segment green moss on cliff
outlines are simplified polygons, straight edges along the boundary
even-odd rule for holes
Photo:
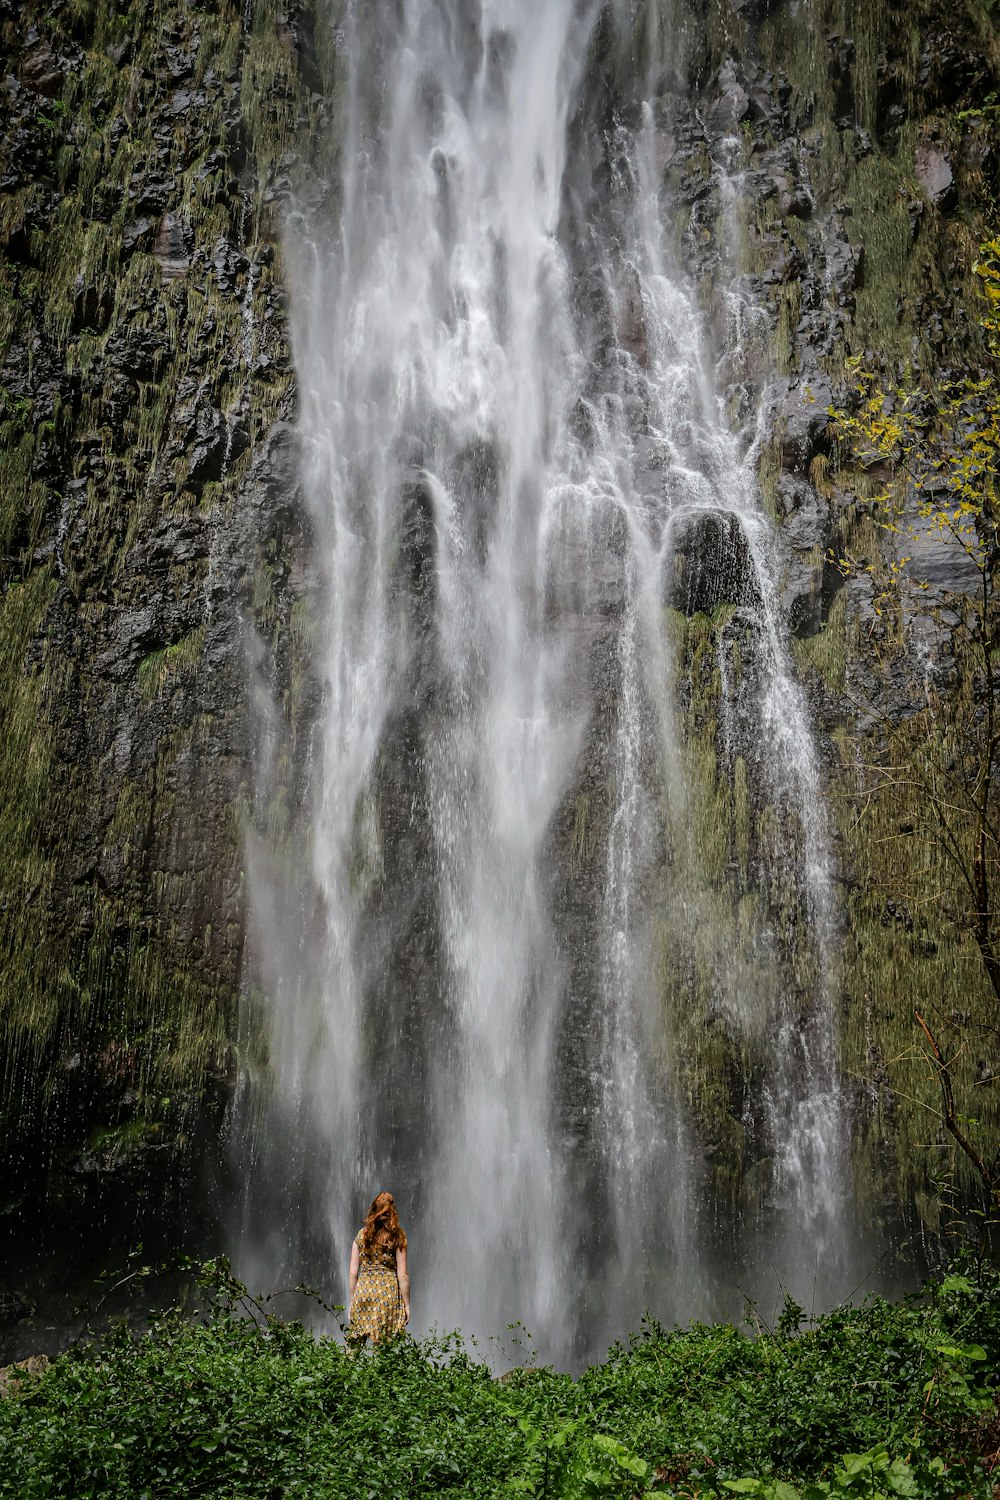
[[[172,541],[172,516],[206,527],[211,509],[228,506],[247,475],[254,445],[288,409],[291,375],[281,318],[280,266],[270,211],[281,157],[306,110],[291,35],[275,4],[190,6],[171,0],[89,0],[84,3],[25,5],[21,22],[0,34],[7,69],[17,75],[28,20],[54,48],[75,58],[42,125],[50,168],[0,198],[0,354],[28,372],[20,390],[0,391],[0,561],[9,583],[0,600],[0,694],[7,733],[0,754],[0,1042],[6,1067],[0,1117],[23,1134],[75,1128],[71,1110],[52,1106],[85,1090],[90,1114],[127,1108],[169,1124],[166,1139],[180,1141],[210,1079],[226,1073],[234,1028],[241,945],[242,832],[229,789],[247,780],[245,739],[229,754],[242,663],[227,689],[205,651],[206,551]],[[157,621],[134,653],[127,632],[153,596],[181,621],[157,640]],[[221,699],[221,712],[209,718],[198,705]]]
[[[807,1008],[821,1002],[817,944],[804,917],[805,889],[793,852],[802,842],[789,806],[774,806],[778,783],[771,786],[761,762],[748,763],[754,748],[737,729],[742,678],[740,620],[730,606],[721,606],[714,616],[669,614],[665,625],[676,654],[682,725],[678,767],[665,790],[663,818],[669,855],[662,869],[654,938],[658,984],[667,1038],[664,1065],[684,1103],[708,1159],[707,1182],[724,1234],[739,1213],[752,1223],[763,1221],[775,1194],[763,1112],[763,1091],[776,1063],[774,1037],[790,1004]],[[686,788],[682,804],[676,802],[679,786]],[[747,1124],[760,1115],[752,1136]]]
[[[0,838],[0,946],[6,958],[0,973],[0,1016],[3,1020],[5,1093],[12,1089],[39,1037],[47,1036],[58,1014],[59,993],[46,949],[38,943],[38,912],[49,903],[58,871],[48,832],[49,801],[55,735],[45,712],[47,663],[43,653],[31,660],[38,621],[52,597],[53,583],[43,570],[38,570],[25,582],[8,586],[0,605],[0,717],[6,730],[0,740]],[[17,1006],[17,1027],[11,1025],[11,1012]]]
[[[813,668],[819,672],[829,690],[833,692],[840,692],[845,684],[848,655],[848,645],[846,633],[846,597],[842,590],[834,600],[827,618],[817,634],[794,640],[795,655],[800,668],[807,670]]]
[[[203,626],[190,633],[180,641],[148,655],[139,665],[139,684],[141,697],[147,702],[163,695],[164,691],[175,681],[192,675],[197,672],[204,645],[205,631]]]
[[[829,374],[840,377],[843,352],[879,351],[894,359],[934,360],[945,352],[944,340],[975,341],[975,332],[960,312],[972,300],[971,265],[990,212],[990,196],[975,192],[982,184],[982,153],[968,148],[979,126],[976,113],[921,104],[927,69],[933,78],[939,54],[949,45],[948,26],[996,77],[1000,61],[997,31],[978,4],[965,3],[943,18],[933,0],[905,6],[889,0],[824,0],[804,8],[777,7],[762,24],[755,41],[764,62],[791,83],[790,112],[813,160],[811,174],[821,211],[846,209],[848,233],[860,256],[856,298],[840,349],[823,362]],[[922,141],[948,152],[963,198],[962,214],[948,213],[929,201],[916,175],[916,151]],[[823,245],[808,243],[805,225],[794,215],[766,225],[816,255]],[[779,320],[787,315],[787,288],[778,287],[778,361],[788,358]],[[936,346],[926,339],[926,314],[932,306],[943,322]]]

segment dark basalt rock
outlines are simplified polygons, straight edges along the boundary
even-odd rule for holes
[[[778,378],[770,385],[769,392],[777,420],[777,429],[781,435],[783,464],[792,473],[805,471],[814,457],[822,451],[830,423],[828,410],[833,400],[833,392],[828,378],[818,368],[814,375],[815,383],[806,378]],[[805,328],[809,327],[808,320],[804,320]]]
[[[670,528],[671,573],[666,584],[666,603],[686,615],[709,614],[722,604],[757,605],[760,601],[759,585],[743,526],[736,515],[723,511],[702,510],[682,513],[673,519]]]
[[[20,79],[26,87],[50,99],[56,99],[61,95],[64,83],[64,73],[62,65],[49,43],[39,35],[38,29],[32,25],[25,34],[24,49],[20,72]]]
[[[956,106],[963,100],[985,97],[991,87],[989,70],[970,13],[957,7],[950,7],[944,24],[936,27],[932,23],[924,37],[916,78],[925,110],[930,113]]]
[[[720,135],[734,132],[746,115],[750,104],[750,97],[740,81],[735,63],[729,58],[719,71],[714,99],[709,108],[708,123],[713,133]]]
[[[730,9],[737,15],[753,21],[759,21],[781,7],[783,0],[729,0]]]
[[[190,255],[187,248],[189,234],[179,216],[173,213],[167,213],[162,219],[154,243],[153,252],[160,265],[163,276],[168,280],[184,276],[190,266]]]

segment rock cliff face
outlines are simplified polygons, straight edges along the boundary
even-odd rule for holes
[[[979,581],[960,548],[929,538],[902,546],[879,532],[865,506],[866,482],[836,443],[826,409],[855,399],[845,363],[853,357],[900,380],[910,370],[938,382],[981,361],[981,300],[971,277],[980,239],[994,231],[989,206],[998,167],[993,99],[998,57],[995,24],[986,6],[876,6],[768,7],[734,73],[720,69],[718,87],[748,134],[746,274],[771,313],[773,435],[762,456],[761,484],[785,550],[785,610],[822,738],[839,871],[843,949],[839,974],[841,1065],[854,1090],[856,1190],[862,1218],[875,1225],[905,1224],[908,1240],[942,1229],[942,1201],[975,1188],[952,1159],[929,1107],[939,1107],[936,1080],[914,1038],[914,1009],[965,1029],[958,1070],[965,1099],[974,1099],[983,1139],[995,1141],[1000,1119],[990,1076],[995,1004],[977,951],[961,921],[961,877],[933,830],[927,786],[912,774],[929,727],[920,711],[933,698],[940,735],[972,736],[976,668],[964,622]],[[910,572],[922,585],[887,605],[862,569],[846,581],[831,561],[846,552],[869,559],[915,552]]]
[[[242,838],[253,795],[249,647],[257,631],[274,645],[288,614],[282,596],[302,539],[292,514],[288,427],[295,410],[277,240],[289,190],[290,142],[307,131],[320,99],[309,92],[299,13],[273,5],[97,4],[0,6],[4,67],[0,279],[2,283],[0,696],[3,722],[0,884],[2,1075],[1,1117],[13,1168],[3,1220],[19,1237],[39,1211],[68,1207],[92,1227],[134,1193],[177,1212],[176,1194],[215,1128],[231,1075],[243,942]]]
[[[279,849],[301,804],[309,704],[309,532],[296,500],[295,391],[287,339],[280,239],[297,166],[336,96],[335,18],[324,8],[265,0],[195,6],[163,0],[0,0],[3,84],[0,226],[0,1111],[12,1170],[0,1217],[13,1244],[67,1212],[99,1233],[127,1196],[145,1199],[127,1225],[159,1218],[172,1237],[206,1213],[222,1115],[233,1078],[245,954],[245,843],[254,828]],[[986,4],[880,0],[725,0],[683,31],[697,98],[664,127],[664,172],[678,200],[677,239],[711,317],[724,319],[712,282],[721,213],[708,146],[730,136],[743,176],[737,218],[749,300],[766,314],[744,352],[775,411],[760,478],[785,549],[784,607],[824,742],[844,894],[842,1055],[858,1086],[859,1139],[876,1214],[934,1213],[921,1110],[901,1101],[933,1090],[912,1050],[910,1012],[925,997],[973,1014],[987,1003],[971,948],[950,918],[947,868],[925,846],[914,891],[911,792],[902,787],[864,820],[857,813],[863,764],[877,751],[879,711],[901,722],[913,711],[912,632],[957,694],[964,680],[948,596],[968,583],[951,554],[938,557],[931,600],[908,636],[873,611],[870,585],[841,578],[826,551],[877,544],[831,438],[826,406],[846,399],[845,360],[854,353],[933,369],[976,360],[977,336],[971,268],[997,182],[997,36]],[[743,1190],[739,1085],[726,1049],[693,1025],[683,1045],[720,1196]],[[714,759],[712,673],[699,632],[731,593],[715,572],[692,567],[678,585],[696,739],[700,734],[708,793],[739,823]],[[584,865],[589,834],[578,813],[563,829],[567,860]],[[627,108],[626,83],[603,104]]]
[[[939,1106],[936,1080],[914,1038],[914,1009],[966,1028],[956,1068],[986,1140],[995,1139],[1000,1120],[991,1079],[995,1004],[977,951],[961,921],[960,877],[929,824],[926,788],[907,769],[909,755],[929,730],[919,711],[936,693],[944,736],[972,723],[975,670],[964,622],[977,579],[961,551],[927,539],[910,571],[926,586],[887,606],[863,568],[846,580],[834,561],[846,552],[870,562],[902,550],[879,530],[864,503],[866,484],[836,440],[827,408],[851,406],[850,359],[900,381],[908,370],[937,381],[981,361],[980,310],[972,271],[980,240],[994,231],[989,208],[998,166],[993,96],[998,60],[996,28],[988,6],[901,5],[888,3],[730,6],[690,31],[692,74],[701,80],[698,106],[664,123],[666,175],[687,210],[678,225],[681,252],[702,280],[702,302],[722,333],[727,315],[712,275],[724,216],[708,148],[728,135],[741,190],[735,210],[748,306],[766,315],[743,339],[739,356],[756,383],[770,428],[761,456],[760,482],[783,555],[782,604],[820,737],[837,858],[842,951],[836,959],[841,1065],[853,1091],[856,1190],[860,1221],[917,1240],[942,1229],[942,1201],[976,1189],[930,1112]],[[696,983],[679,1008],[684,1071],[711,1165],[711,1187],[722,1204],[754,1212],[754,1160],[743,1109],[756,1064],[715,1024]],[[707,593],[696,569],[688,579],[681,647],[688,677],[688,743],[701,768],[702,800],[730,828],[730,867],[746,862],[746,789],[720,763],[719,651],[738,623],[726,621],[727,605],[739,604],[738,586],[714,568]],[[749,860],[766,833],[767,808],[754,809],[751,791]],[[704,537],[696,549],[704,558],[716,543]]]

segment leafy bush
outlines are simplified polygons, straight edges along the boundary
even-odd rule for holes
[[[330,1497],[537,1496],[556,1500],[653,1494],[767,1500],[943,1500],[992,1497],[991,1455],[998,1446],[994,1373],[1000,1352],[1000,1278],[990,1270],[959,1271],[899,1307],[874,1297],[858,1308],[843,1307],[807,1326],[791,1303],[776,1330],[753,1338],[728,1325],[668,1331],[652,1322],[577,1379],[546,1369],[517,1369],[499,1381],[453,1337],[416,1341],[405,1337],[373,1352],[351,1355],[341,1343],[272,1316],[219,1264],[201,1278],[211,1294],[199,1318],[173,1311],[154,1319],[138,1339],[126,1329],[76,1347],[0,1403],[0,1496],[193,1500],[197,1497]]]

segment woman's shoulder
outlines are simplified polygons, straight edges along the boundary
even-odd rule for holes
[[[364,1232],[363,1225],[354,1238],[354,1242],[359,1248],[363,1248]]]

